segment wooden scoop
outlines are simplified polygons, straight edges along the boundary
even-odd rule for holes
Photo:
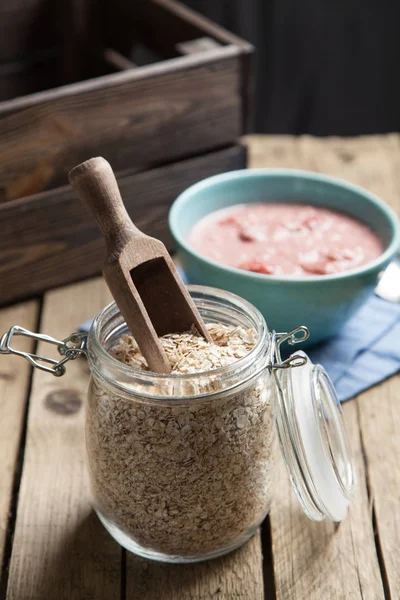
[[[169,253],[162,242],[144,234],[133,224],[124,206],[112,168],[104,158],[98,157],[89,160],[72,169],[69,174],[70,183],[82,201],[86,203],[92,211],[104,236],[107,247],[107,256],[102,273],[123,316],[151,370],[155,372],[166,373],[171,372],[171,367],[159,340],[159,336],[169,333],[188,331],[194,325],[200,334],[212,341],[203,321],[178,273]]]

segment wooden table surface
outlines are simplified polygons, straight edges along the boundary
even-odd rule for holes
[[[24,360],[6,356],[0,358],[0,557],[1,573],[0,598],[10,600],[262,600],[326,600],[333,599],[394,600],[400,598],[400,383],[398,375],[344,404],[344,411],[358,474],[359,488],[348,518],[339,527],[329,522],[313,523],[303,516],[281,463],[274,505],[260,532],[246,546],[223,558],[196,565],[164,565],[141,559],[122,550],[103,528],[91,508],[85,469],[83,406],[88,379],[88,369],[84,359],[69,363],[66,376],[58,379],[38,371],[32,372]],[[294,167],[325,172],[361,184],[377,193],[395,208],[400,210],[400,136],[389,135],[348,140],[250,136],[250,166]],[[77,324],[96,314],[111,299],[104,282],[97,278],[46,293],[44,297],[2,309],[0,313],[0,333],[14,324],[62,338],[75,330]],[[28,339],[24,339],[25,348],[32,347]]]

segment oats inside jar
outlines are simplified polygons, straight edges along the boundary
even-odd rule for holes
[[[239,326],[227,325],[219,323],[210,323],[206,326],[210,333],[213,343],[209,343],[194,330],[181,333],[168,334],[161,337],[160,341],[172,368],[171,374],[182,374],[199,373],[226,366],[245,356],[256,345],[256,332],[252,329],[245,329]],[[111,353],[116,359],[128,365],[148,371],[148,366],[133,336],[125,334],[120,339],[117,345],[112,348]]]
[[[223,376],[213,377],[213,370],[229,369],[257,345],[256,330],[219,323],[207,324],[213,341],[212,345],[194,331],[163,336],[160,340],[172,367],[172,376],[166,379],[183,382],[187,396],[174,397],[175,388],[160,382],[160,397],[149,398],[139,392],[130,397],[110,389],[94,376],[91,381],[87,414],[86,435],[92,486],[96,508],[102,519],[116,527],[135,544],[154,552],[183,557],[197,557],[231,545],[257,527],[268,511],[271,502],[275,449],[275,440],[271,401],[272,388],[268,371],[258,372],[248,380],[224,389]],[[147,372],[148,367],[132,336],[122,335],[110,352],[120,362]],[[199,373],[206,373],[200,383],[196,380]]]

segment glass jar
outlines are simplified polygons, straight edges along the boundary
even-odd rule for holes
[[[114,303],[95,318],[89,335],[88,356],[91,374],[86,415],[86,445],[95,509],[106,528],[121,545],[140,555],[167,561],[187,562],[219,556],[239,546],[252,536],[270,508],[273,492],[276,440],[273,413],[273,385],[271,373],[265,366],[271,343],[271,336],[260,313],[248,302],[226,292],[192,287],[192,296],[205,322],[217,322],[256,330],[257,345],[243,358],[228,366],[199,374],[165,376],[136,369],[119,362],[108,353],[126,329],[125,323]]]
[[[65,373],[65,363],[83,353],[87,354],[91,375],[86,410],[86,449],[95,510],[107,530],[125,548],[144,557],[170,562],[193,562],[223,555],[246,542],[253,534],[270,509],[274,488],[274,472],[279,443],[295,492],[305,513],[313,520],[329,519],[339,521],[345,518],[355,482],[341,417],[341,410],[332,383],[322,367],[313,364],[303,352],[296,352],[283,361],[279,352],[283,341],[293,345],[309,336],[304,326],[288,334],[270,332],[260,312],[248,302],[228,292],[200,286],[187,286],[204,321],[255,329],[257,343],[248,354],[228,366],[196,374],[160,375],[125,365],[111,356],[110,351],[128,329],[115,303],[108,305],[93,321],[87,341],[83,334],[73,334],[63,342],[13,326],[0,340],[0,353],[13,353],[22,356],[35,366],[59,376]],[[60,361],[12,349],[12,337],[19,334],[56,344],[63,357]]]

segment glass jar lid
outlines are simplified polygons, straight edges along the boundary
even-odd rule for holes
[[[299,366],[283,369],[273,369],[276,384],[275,407],[275,417],[281,449],[295,493],[306,515],[313,520],[328,518],[336,522],[344,520],[355,486],[355,478],[342,418],[341,406],[331,380],[322,366],[313,364],[304,352],[299,351],[287,360],[304,358],[304,362]]]

